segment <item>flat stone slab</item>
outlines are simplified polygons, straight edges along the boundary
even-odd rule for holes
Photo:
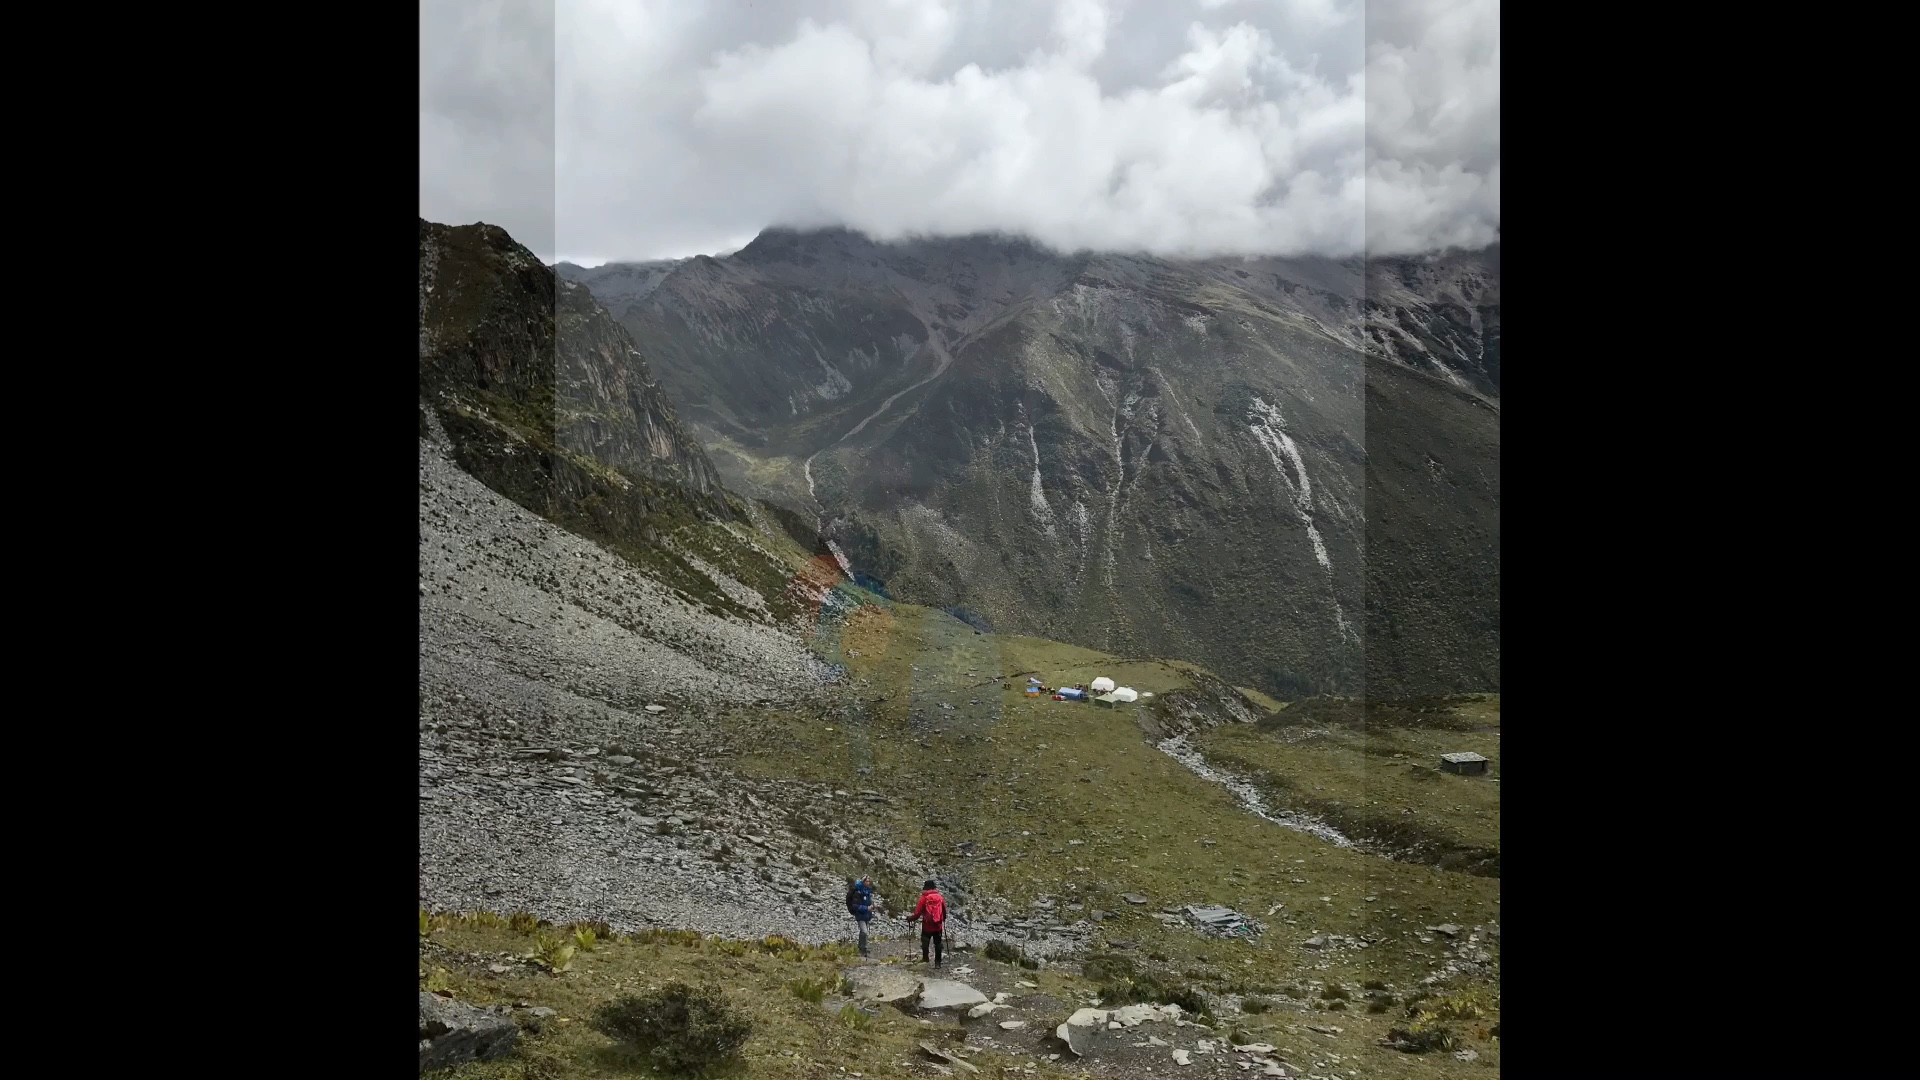
[[[1217,905],[1188,906],[1185,910],[1187,916],[1205,931],[1222,936],[1252,936],[1258,932],[1258,927],[1246,916],[1228,907]]]
[[[930,1056],[951,1066],[959,1067],[970,1073],[979,1073],[978,1067],[954,1055],[939,1049],[927,1041],[921,1041],[917,1044],[921,1050]]]
[[[920,980],[909,973],[887,965],[863,965],[845,969],[842,974],[852,985],[852,1000],[888,1003],[911,1001],[920,990]]]
[[[1108,1017],[1109,1023],[1117,1023],[1125,1027],[1133,1027],[1143,1022],[1164,1021],[1177,1021],[1183,1016],[1183,1009],[1178,1005],[1135,1004],[1122,1007],[1111,1012]]]
[[[969,985],[955,981],[940,979],[924,979],[921,984],[918,1008],[923,1011],[943,1009],[970,1008],[977,1005],[988,1003],[988,998],[980,991]]]

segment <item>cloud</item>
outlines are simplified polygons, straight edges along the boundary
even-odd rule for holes
[[[500,226],[543,257],[550,257],[554,235],[555,56],[552,0],[421,0],[420,65],[420,199],[422,216],[447,224],[465,224],[483,220]]]
[[[661,0],[558,0],[553,26],[551,199],[559,248],[600,258],[642,258],[727,245],[768,225],[844,225],[881,237],[1015,231],[1060,249],[1146,250],[1169,255],[1400,252],[1491,242],[1499,236],[1499,49],[1497,0],[1131,0],[763,0],[748,4],[695,5]],[[455,138],[471,138],[469,158],[433,188],[468,201],[508,195],[526,178],[505,158],[538,127],[504,109],[477,110],[476,70],[451,73],[435,99],[468,111],[430,116],[423,43],[423,213],[428,214],[428,139],[449,163]],[[505,128],[477,133],[478,117],[496,115]]]

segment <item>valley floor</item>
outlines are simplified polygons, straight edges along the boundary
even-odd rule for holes
[[[685,928],[750,941],[773,933],[812,945],[851,940],[843,880],[866,873],[881,885],[883,951],[905,949],[900,921],[925,877],[938,876],[953,903],[956,944],[1013,943],[1048,965],[1025,976],[1051,997],[1024,1007],[1033,1021],[1020,1037],[969,1021],[964,1042],[1011,1075],[1051,1075],[1052,1031],[1097,988],[1078,974],[1085,958],[1115,957],[1193,988],[1228,1027],[1284,1049],[1298,1076],[1353,1078],[1498,1075],[1498,1043],[1459,1023],[1472,1062],[1445,1053],[1403,1054],[1377,1045],[1414,999],[1479,988],[1498,998],[1498,699],[1436,704],[1434,724],[1352,726],[1295,705],[1273,713],[1185,663],[1116,658],[1052,642],[979,633],[947,615],[846,590],[803,630],[715,617],[678,601],[623,561],[494,494],[421,441],[420,903],[428,911],[526,911],[553,922],[603,921],[619,932]],[[767,1025],[750,1051],[748,1076],[929,1075],[944,1067],[913,1052],[919,1021],[889,1016],[869,1033],[838,1026],[838,1012],[794,998],[784,983],[836,970],[842,959],[728,955],[706,946],[609,942],[557,977],[518,963],[525,935],[453,921],[422,940],[422,974],[474,1002],[544,1002],[564,1015],[508,1061],[466,1067],[463,1076],[637,1076],[580,1018],[615,991],[682,975],[733,987]],[[1171,735],[1257,788],[1272,805],[1327,821],[1356,840],[1351,847],[1247,813],[1237,796],[1156,747]],[[1055,686],[1106,675],[1155,697],[1113,710],[1025,695],[1029,673]],[[1245,940],[1206,936],[1184,918],[1186,905],[1228,905],[1258,924]],[[1431,758],[1450,749],[1475,749],[1495,760],[1489,776],[1436,774]],[[1153,1077],[1122,1055],[1072,1063],[1071,1073]],[[1237,1072],[1225,1053],[1165,1070],[1165,1076]],[[984,980],[1021,971],[963,954]],[[1368,1014],[1367,997],[1394,1003]]]

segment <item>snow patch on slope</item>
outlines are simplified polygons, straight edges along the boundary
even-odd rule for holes
[[[849,559],[845,555],[841,548],[833,540],[828,539],[825,544],[842,571],[851,581],[853,575]]]
[[[1311,483],[1302,457],[1295,443],[1284,429],[1284,418],[1279,408],[1256,396],[1253,400],[1252,415],[1248,428],[1267,453],[1291,495],[1295,512],[1305,526],[1317,560],[1323,568],[1331,572],[1330,556],[1312,518],[1314,506]]]
[[[1054,514],[1045,496],[1042,479],[1041,463],[1034,431],[1029,424],[1028,434],[1033,463],[1030,492],[1030,501],[1033,512],[1048,536],[1052,537],[1056,535]]]

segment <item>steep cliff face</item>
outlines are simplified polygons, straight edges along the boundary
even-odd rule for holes
[[[862,579],[878,580],[894,597],[973,612],[995,627],[1131,654],[1188,658],[1284,696],[1330,691],[1399,693],[1498,688],[1498,250],[1401,260],[1264,259],[1181,262],[1117,255],[1057,255],[1020,242],[978,237],[882,245],[844,231],[769,231],[735,256],[686,261],[616,313],[649,355],[729,485],[816,515]]]
[[[476,470],[523,472],[530,468],[558,479],[563,489],[583,482],[572,473],[592,474],[617,489],[632,490],[634,484],[678,487],[712,509],[725,506],[718,477],[700,444],[683,431],[671,405],[632,340],[582,286],[563,281],[501,229],[485,225],[451,227],[420,222],[421,387],[423,402],[436,411]]]
[[[631,339],[582,286],[562,281],[501,229],[483,225],[452,227],[422,221],[420,267],[420,362],[421,436],[444,450],[458,468],[528,511],[631,562],[645,576],[711,617],[784,625],[819,603],[809,584],[795,579],[793,544],[810,533],[761,504],[726,491],[700,444],[683,429],[669,400]]]

